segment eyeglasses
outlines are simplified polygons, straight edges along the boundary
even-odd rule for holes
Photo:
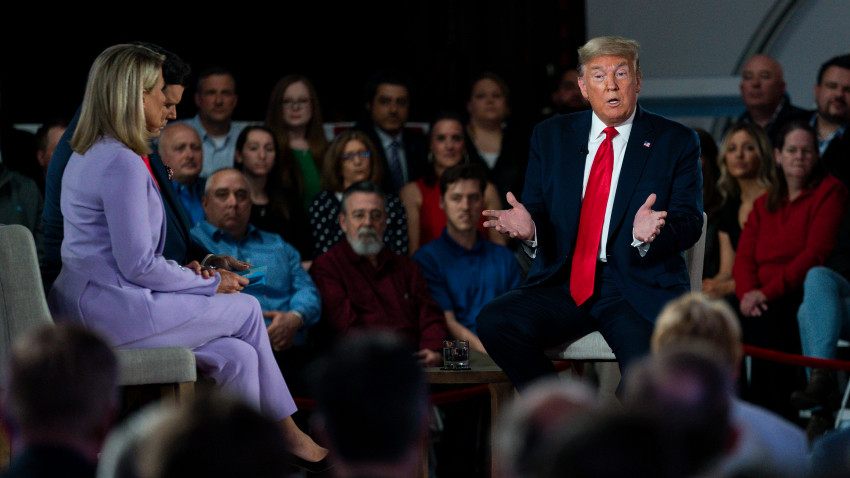
[[[371,153],[367,151],[360,151],[362,152],[346,153],[342,155],[342,160],[349,161],[353,160],[356,158],[364,159],[368,159],[371,157]]]
[[[306,107],[310,102],[310,98],[303,98],[299,99],[285,99],[281,102],[285,108],[294,108],[296,105],[300,108]]]

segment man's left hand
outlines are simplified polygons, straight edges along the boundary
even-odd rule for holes
[[[414,354],[417,359],[419,364],[424,367],[438,367],[442,365],[442,357],[440,353],[433,350],[427,349],[422,349]]]
[[[296,314],[292,312],[276,311],[263,312],[263,316],[273,320],[267,328],[272,347],[275,351],[282,351],[291,347],[294,343],[296,334],[301,328],[303,324],[303,320]]]
[[[229,271],[240,271],[245,270],[251,267],[251,264],[239,260],[230,255],[214,255],[205,260],[205,266],[211,266],[217,269],[223,269]]]
[[[655,211],[650,208],[654,205],[657,195],[653,193],[649,195],[646,201],[638,210],[635,216],[633,227],[633,233],[635,238],[640,241],[646,243],[652,243],[661,232],[661,228],[666,224],[665,218],[667,217],[667,211]]]

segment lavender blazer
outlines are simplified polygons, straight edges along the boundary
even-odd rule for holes
[[[115,139],[107,137],[99,141],[83,155],[73,153],[63,176],[60,205],[64,218],[64,237],[61,248],[62,269],[48,296],[48,304],[55,319],[75,322],[99,332],[114,346],[119,346],[169,330],[196,317],[216,292],[221,278],[206,279],[162,256],[166,227],[164,207],[155,182],[140,156]]]

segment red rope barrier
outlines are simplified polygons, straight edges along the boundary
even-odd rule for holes
[[[850,361],[817,358],[766,349],[748,345],[743,346],[745,355],[776,362],[799,366],[831,370],[850,371]]]

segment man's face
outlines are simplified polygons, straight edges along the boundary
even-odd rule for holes
[[[49,165],[50,160],[54,151],[66,129],[65,127],[59,126],[53,126],[48,130],[46,138],[47,140],[46,148],[43,150],[39,149],[37,152],[37,159],[42,168],[46,171]]]
[[[617,56],[600,56],[589,61],[585,68],[584,75],[579,78],[579,86],[583,96],[588,99],[593,110],[606,126],[617,126],[629,119],[636,107],[638,94],[641,87],[641,81],[640,74],[635,71],[633,62],[623,57]]]
[[[399,132],[408,118],[409,108],[409,94],[407,88],[401,85],[387,84],[379,84],[376,94],[371,103],[367,107],[370,113],[373,123],[388,134],[394,136]]]
[[[479,181],[475,179],[461,179],[449,185],[445,193],[441,198],[441,208],[445,211],[448,228],[460,232],[467,232],[475,230],[484,207],[484,201]]]
[[[230,75],[222,74],[214,74],[206,78],[200,82],[200,90],[196,94],[195,99],[199,114],[201,118],[209,121],[218,123],[229,122],[237,103],[238,98],[235,91],[235,83],[233,79]]]
[[[250,217],[250,213],[252,204],[247,183],[240,172],[232,170],[225,170],[213,174],[208,180],[207,192],[203,198],[202,203],[206,218],[212,225],[227,232],[234,237],[240,237],[245,234]]]
[[[568,70],[562,76],[557,88],[552,95],[552,101],[558,110],[576,110],[587,107],[587,103],[578,84],[578,73],[574,70]]]
[[[778,106],[785,91],[785,84],[781,67],[777,61],[765,55],[756,55],[746,62],[743,69],[740,86],[740,90],[744,104],[747,108],[774,107]]]
[[[384,201],[378,194],[370,193],[356,192],[348,196],[345,206],[345,210],[340,213],[339,219],[341,228],[355,252],[361,255],[376,255],[383,246],[382,238],[386,229],[387,220]]]
[[[814,89],[814,95],[817,106],[818,115],[830,122],[840,124],[845,124],[850,122],[850,70],[837,66],[831,66],[824,71],[820,84],[816,85]]]
[[[194,128],[184,124],[173,124],[165,129],[160,140],[161,159],[165,165],[171,167],[173,171],[173,180],[179,183],[187,185],[193,184],[201,172],[203,164],[203,151],[200,138]]]
[[[166,98],[166,103],[165,105],[168,110],[167,120],[171,121],[177,118],[176,109],[182,98],[185,88],[181,85],[166,85],[164,91]]]

